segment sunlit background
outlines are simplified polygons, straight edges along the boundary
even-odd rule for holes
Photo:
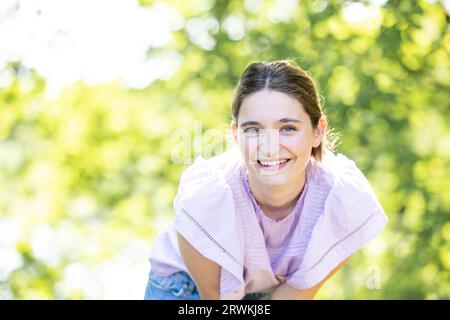
[[[424,0],[419,1],[261,0],[230,1],[196,0],[143,1],[123,0],[2,0],[0,4],[0,299],[143,299],[149,269],[148,258],[153,238],[173,220],[172,203],[182,171],[194,157],[223,143],[219,137],[201,133],[216,128],[226,133],[234,90],[240,75],[249,62],[293,58],[318,80],[330,123],[342,136],[338,151],[354,159],[372,184],[390,220],[384,232],[355,255],[350,261],[319,293],[319,299],[449,299],[450,292],[450,1]],[[195,140],[199,129],[202,149],[195,142],[188,148],[180,130]],[[181,163],[172,160],[178,151],[188,160]]]

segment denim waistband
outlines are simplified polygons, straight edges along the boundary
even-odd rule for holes
[[[183,271],[181,271],[170,275],[169,276],[159,275],[153,272],[150,272],[149,281],[153,286],[161,290],[169,291],[176,296],[179,297],[191,295],[197,293],[197,289],[195,283],[187,273]]]
[[[149,277],[149,285],[150,285],[160,290],[167,292],[167,294],[176,296],[173,298],[184,298],[196,296],[200,297],[195,283],[191,277],[187,272],[181,271],[174,273],[170,275],[159,275],[151,271]],[[241,300],[266,300],[270,299],[270,292],[255,292],[253,293],[247,293]]]

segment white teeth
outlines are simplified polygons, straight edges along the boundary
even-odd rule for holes
[[[282,164],[288,161],[289,160],[282,160],[280,161],[259,161],[260,163],[261,164],[265,166],[272,166]]]

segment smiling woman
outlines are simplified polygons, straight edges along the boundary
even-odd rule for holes
[[[264,88],[249,95],[243,100],[237,112],[233,112],[234,118],[232,125],[233,135],[241,149],[248,172],[248,177],[252,192],[258,200],[267,216],[272,216],[270,206],[278,212],[282,207],[284,211],[279,218],[289,213],[305,184],[305,169],[314,149],[316,149],[316,158],[322,157],[321,145],[326,129],[326,121],[323,115],[318,119],[316,125],[313,124],[302,103],[291,95],[279,91],[275,88]]]
[[[253,63],[244,72],[239,82],[232,108],[231,130],[237,146],[221,155],[205,160],[200,157],[183,173],[174,203],[175,221],[168,229],[160,234],[155,241],[150,259],[151,269],[144,299],[312,299],[320,287],[347,261],[349,257],[383,229],[387,221],[385,214],[366,178],[351,160],[341,154],[336,155],[332,152],[327,121],[322,109],[316,84],[309,74],[291,61],[280,61]]]

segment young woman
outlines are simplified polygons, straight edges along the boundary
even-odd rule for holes
[[[206,160],[200,157],[183,173],[174,203],[175,222],[156,238],[150,258],[151,269],[144,299],[312,299],[320,287],[359,249],[385,227],[387,219],[369,183],[353,161],[340,154],[334,155],[328,139],[329,132],[314,79],[291,60],[252,63],[241,76],[232,107],[232,132],[237,146],[218,156]]]

